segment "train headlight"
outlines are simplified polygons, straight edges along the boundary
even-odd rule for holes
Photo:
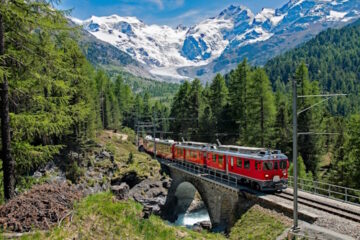
[[[265,178],[268,178],[270,176],[267,174],[266,173]]]
[[[285,176],[288,174],[284,173],[282,174]]]

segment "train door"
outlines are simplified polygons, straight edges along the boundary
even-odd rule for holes
[[[229,159],[230,157],[229,156],[225,156],[225,163],[226,173],[228,176],[229,172]]]
[[[207,152],[203,151],[201,153],[200,151],[201,157],[201,162],[204,167],[206,166],[207,156]]]

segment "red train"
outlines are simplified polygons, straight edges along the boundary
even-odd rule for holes
[[[281,190],[286,188],[288,183],[288,169],[289,165],[288,158],[278,150],[271,150],[264,148],[255,148],[229,145],[213,144],[194,142],[176,142],[172,140],[163,140],[157,139],[147,136],[143,141],[142,146],[146,152],[154,154],[154,142],[156,142],[156,156],[173,161],[178,161],[193,164],[197,166],[214,170],[235,178],[242,183],[247,183],[259,190],[268,191]]]

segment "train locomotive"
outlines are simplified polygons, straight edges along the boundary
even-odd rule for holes
[[[210,169],[232,177],[241,183],[248,184],[253,188],[263,191],[274,191],[286,189],[288,182],[288,174],[289,162],[287,156],[282,153],[278,150],[272,150],[265,148],[258,148],[230,145],[214,144],[195,142],[177,142],[173,140],[164,140],[148,136],[143,139],[141,147],[149,154],[154,154],[155,142],[156,144],[156,153],[157,157],[176,162],[184,162],[195,165],[199,167]]]

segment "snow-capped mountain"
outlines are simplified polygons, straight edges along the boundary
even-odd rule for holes
[[[178,79],[199,77],[205,79],[209,79],[217,72],[227,72],[245,57],[255,64],[264,64],[266,60],[291,48],[311,38],[321,31],[331,27],[340,27],[353,21],[360,17],[360,0],[291,0],[280,9],[271,9],[265,8],[257,14],[252,13],[250,9],[242,6],[230,6],[218,15],[208,19],[188,28],[183,26],[172,28],[168,26],[148,25],[134,17],[122,17],[115,15],[103,17],[94,16],[84,21],[72,19],[76,24],[82,25],[90,33],[98,39],[111,44],[146,66],[151,73],[160,77]]]

